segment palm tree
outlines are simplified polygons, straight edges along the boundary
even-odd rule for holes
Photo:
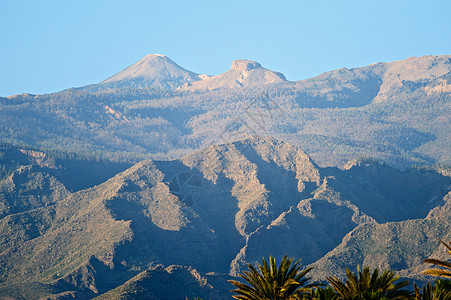
[[[313,289],[311,289],[309,293],[305,293],[298,299],[303,300],[338,300],[339,298],[338,294],[335,291],[332,287],[328,286],[326,288],[316,287]]]
[[[425,274],[442,277],[449,278],[451,278],[451,263],[444,261],[436,259],[425,259],[424,262],[432,264],[436,266],[444,267],[446,269],[430,269],[422,272]],[[441,239],[440,242],[448,249],[447,251],[451,256],[451,243],[450,241],[449,245],[444,242]]]
[[[423,287],[422,293],[414,283],[414,286],[417,300],[451,300],[451,281],[447,280],[441,280],[439,279],[435,281],[435,285],[433,286],[429,283]]]
[[[345,283],[339,280],[336,276],[332,277],[325,276],[332,287],[340,297],[340,299],[347,300],[351,300],[363,299],[367,300],[372,299],[414,299],[413,293],[407,290],[401,289],[409,284],[407,280],[395,283],[400,278],[391,271],[385,270],[379,277],[379,270],[375,268],[372,274],[369,267],[364,267],[362,271],[359,265],[357,268],[357,276],[348,269],[346,269],[347,279]]]
[[[295,294],[311,288],[314,284],[305,285],[310,278],[304,276],[313,268],[308,268],[301,270],[300,260],[292,264],[294,259],[284,256],[278,267],[275,258],[271,256],[269,258],[269,265],[262,257],[262,264],[255,267],[251,264],[248,265],[249,270],[237,275],[245,280],[248,284],[233,280],[228,281],[238,288],[231,291],[238,294],[232,297],[236,299],[249,300],[276,300],[291,299]]]

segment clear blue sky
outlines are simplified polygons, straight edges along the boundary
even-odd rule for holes
[[[349,1],[229,1],[149,1],[79,0],[75,1],[57,0],[0,0],[0,97],[26,92],[33,93],[47,93],[98,82],[120,71],[149,53],[157,53],[166,55],[183,67],[194,72],[216,75],[229,69],[233,60],[244,58],[258,61],[266,68],[284,73],[289,80],[299,80],[315,76],[325,71],[346,67],[358,67],[381,61],[401,60],[411,56],[419,56],[431,54],[451,54],[451,0],[373,1],[369,0]]]

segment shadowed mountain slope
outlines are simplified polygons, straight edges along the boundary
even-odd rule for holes
[[[255,136],[235,143],[209,147],[174,161],[143,161],[98,185],[71,193],[41,165],[24,161],[6,173],[0,183],[0,198],[5,209],[0,222],[3,243],[0,253],[0,296],[26,297],[30,295],[73,295],[90,298],[111,291],[115,295],[135,289],[157,296],[160,291],[146,291],[143,286],[152,287],[149,277],[163,279],[172,274],[203,295],[223,294],[224,288],[218,277],[211,277],[209,272],[236,275],[249,262],[253,263],[268,255],[302,257],[304,264],[317,263],[317,272],[332,272],[331,266],[352,266],[357,261],[371,259],[376,263],[418,276],[422,259],[434,253],[438,238],[448,238],[450,213],[447,196],[450,186],[450,178],[435,171],[399,171],[381,164],[355,161],[347,165],[346,170],[319,168],[306,153],[291,145],[268,137]],[[376,257],[364,241],[367,233],[374,231],[374,240],[384,245],[396,242],[401,248],[410,247],[408,252],[394,252],[404,263],[392,262],[392,254]],[[26,170],[31,173],[19,181],[14,180]],[[31,187],[37,189],[34,199],[27,194]],[[182,298],[192,293],[180,294],[174,290],[172,296]],[[159,263],[167,269],[151,269]],[[417,240],[413,231],[421,227]],[[418,248],[407,246],[411,240]],[[323,259],[330,259],[331,263],[321,263]],[[352,254],[353,260],[342,259]],[[181,266],[168,269],[172,265]]]
[[[149,269],[137,275],[119,287],[112,290],[94,299],[103,299],[107,300],[118,299],[151,299],[166,300],[179,299],[181,300],[198,298],[207,299],[230,299],[229,293],[230,287],[226,280],[226,276],[219,277],[222,282],[218,285],[222,288],[218,289],[210,283],[217,284],[217,276],[201,274],[196,270],[192,268],[176,266],[170,266],[164,269],[161,265]]]
[[[446,252],[439,248],[439,240],[451,240],[451,196],[449,192],[444,198],[444,203],[430,211],[427,218],[406,220],[398,222],[391,222],[382,224],[374,223],[366,223],[359,226],[346,235],[340,245],[313,264],[315,268],[312,273],[314,279],[323,279],[328,274],[333,274],[343,278],[345,277],[344,269],[349,266],[362,265],[371,266],[372,268],[389,269],[396,271],[400,276],[417,280],[429,281],[430,277],[420,273],[430,267],[422,262],[422,260],[429,257],[447,259],[444,255]]]

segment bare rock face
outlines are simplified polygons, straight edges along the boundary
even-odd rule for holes
[[[242,59],[244,60],[237,60],[233,61],[231,70],[244,71],[249,71],[253,69],[262,68],[262,67],[258,62]]]
[[[187,91],[208,90],[212,90],[232,88],[234,89],[238,88],[260,86],[267,84],[272,84],[287,81],[284,75],[278,72],[276,72],[263,68],[260,63],[249,60],[242,59],[233,61],[231,69],[224,73],[204,80],[185,84],[177,89]]]
[[[409,82],[421,82],[434,80],[451,72],[451,55],[428,55],[430,56],[415,57],[411,57],[405,60],[383,63],[379,63],[368,66],[369,69],[382,79],[382,82],[379,93],[374,100],[375,103],[387,101],[392,98],[394,94],[399,92]],[[428,93],[439,92],[450,93],[445,80],[438,80],[438,86],[427,86],[423,87]]]

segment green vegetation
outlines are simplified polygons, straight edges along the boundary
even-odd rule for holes
[[[417,300],[451,300],[451,280],[440,280],[440,279],[435,281],[433,286],[429,281],[423,288],[421,292],[414,283],[415,292]]]
[[[433,286],[429,281],[423,288],[421,292],[414,282],[414,291],[406,288],[409,284],[408,280],[401,280],[392,270],[384,270],[381,274],[377,267],[371,272],[370,268],[357,266],[357,274],[346,269],[347,277],[345,283],[336,276],[325,276],[329,284],[325,289],[322,285],[306,284],[309,278],[304,277],[312,268],[307,268],[300,272],[299,260],[292,266],[293,258],[284,257],[278,267],[273,256],[269,257],[269,266],[263,258],[261,265],[255,266],[248,264],[249,270],[239,274],[248,284],[233,280],[228,281],[238,288],[231,291],[237,294],[233,298],[247,300],[318,300],[386,300],[391,299],[404,300],[451,300],[451,280],[436,280]]]
[[[274,257],[269,256],[269,265],[262,257],[262,264],[255,267],[251,264],[248,264],[249,271],[244,271],[243,274],[238,274],[249,284],[244,284],[235,280],[228,281],[238,288],[231,292],[239,294],[232,296],[237,299],[250,300],[257,300],[261,299],[276,300],[290,299],[297,293],[303,292],[301,291],[312,286],[307,284],[309,278],[304,276],[312,269],[308,268],[301,270],[300,260],[293,264],[293,258],[283,257],[279,265],[277,265]]]
[[[436,276],[440,277],[451,278],[451,263],[449,262],[437,259],[432,259],[428,258],[430,259],[425,259],[424,262],[435,265],[436,266],[442,267],[445,269],[430,269],[423,272],[424,274]],[[448,244],[440,240],[440,242],[447,248],[447,252],[450,256],[451,254],[451,242]]]
[[[413,299],[413,292],[403,289],[405,287],[409,285],[407,280],[396,282],[400,278],[393,272],[387,269],[380,275],[378,269],[374,269],[372,274],[369,267],[360,268],[360,266],[357,266],[357,275],[346,268],[347,279],[345,283],[336,277],[326,277],[332,287],[340,297],[340,299],[346,300],[361,299],[369,300],[388,299]]]
[[[303,300],[338,300],[339,298],[338,294],[335,291],[331,286],[323,287],[319,286],[309,290],[311,291],[304,292],[300,299]]]

